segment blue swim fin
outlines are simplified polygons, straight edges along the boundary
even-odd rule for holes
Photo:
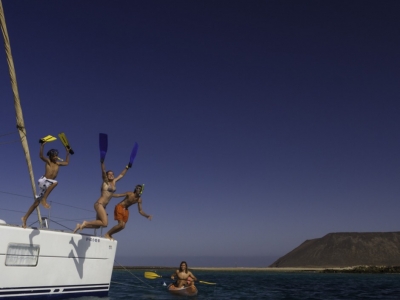
[[[136,156],[138,149],[138,144],[135,142],[134,146],[131,153],[130,160],[128,166],[129,168],[132,167],[133,162]]]
[[[108,147],[108,138],[107,134],[103,133],[100,133],[99,136],[99,140],[100,158],[101,162],[104,162]]]

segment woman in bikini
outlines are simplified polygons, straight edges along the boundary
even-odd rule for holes
[[[197,281],[197,278],[193,275],[191,271],[188,270],[186,261],[182,261],[178,270],[177,270],[171,275],[171,279],[173,280],[177,279],[177,281],[173,284],[177,287],[180,288],[184,286],[187,286],[194,285],[194,281]]]
[[[83,221],[82,224],[78,224],[73,232],[75,233],[79,230],[86,228],[93,228],[108,227],[108,219],[107,214],[105,209],[112,197],[114,192],[116,191],[116,182],[122,178],[126,173],[130,166],[126,166],[124,170],[116,177],[114,177],[114,173],[111,171],[105,171],[105,167],[104,162],[101,162],[102,175],[103,181],[101,188],[101,196],[94,205],[94,208],[96,212],[96,220],[90,221]]]

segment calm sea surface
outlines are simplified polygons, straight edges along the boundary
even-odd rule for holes
[[[198,295],[194,297],[184,297],[169,294],[163,284],[173,282],[168,278],[160,278],[152,280],[144,278],[144,270],[115,270],[113,274],[109,296],[104,298],[88,297],[79,298],[79,300],[87,300],[142,299],[270,299],[400,299],[400,274],[332,274],[310,273],[280,273],[261,271],[192,271],[199,280],[217,283],[217,286],[197,283]],[[164,276],[171,275],[168,271],[159,270],[158,274]]]

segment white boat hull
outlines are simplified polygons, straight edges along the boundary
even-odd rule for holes
[[[64,298],[80,296],[107,296],[109,289],[117,246],[117,242],[100,237],[84,235],[46,229],[26,228],[26,229],[16,226],[0,224],[0,299],[35,298]]]

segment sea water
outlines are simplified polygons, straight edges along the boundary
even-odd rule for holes
[[[163,283],[169,284],[173,281],[169,277],[171,272],[167,270],[161,270],[156,272],[165,277],[152,280],[144,278],[144,271],[155,271],[153,270],[114,270],[110,290],[108,297],[101,298],[93,297],[83,297],[78,300],[89,300],[150,299],[166,299],[170,300],[191,299],[294,299],[400,299],[400,274],[332,274],[301,272],[242,271],[200,271],[192,270],[193,274],[200,280],[218,284],[214,285],[196,283],[199,295],[192,297],[186,297],[169,294]]]

